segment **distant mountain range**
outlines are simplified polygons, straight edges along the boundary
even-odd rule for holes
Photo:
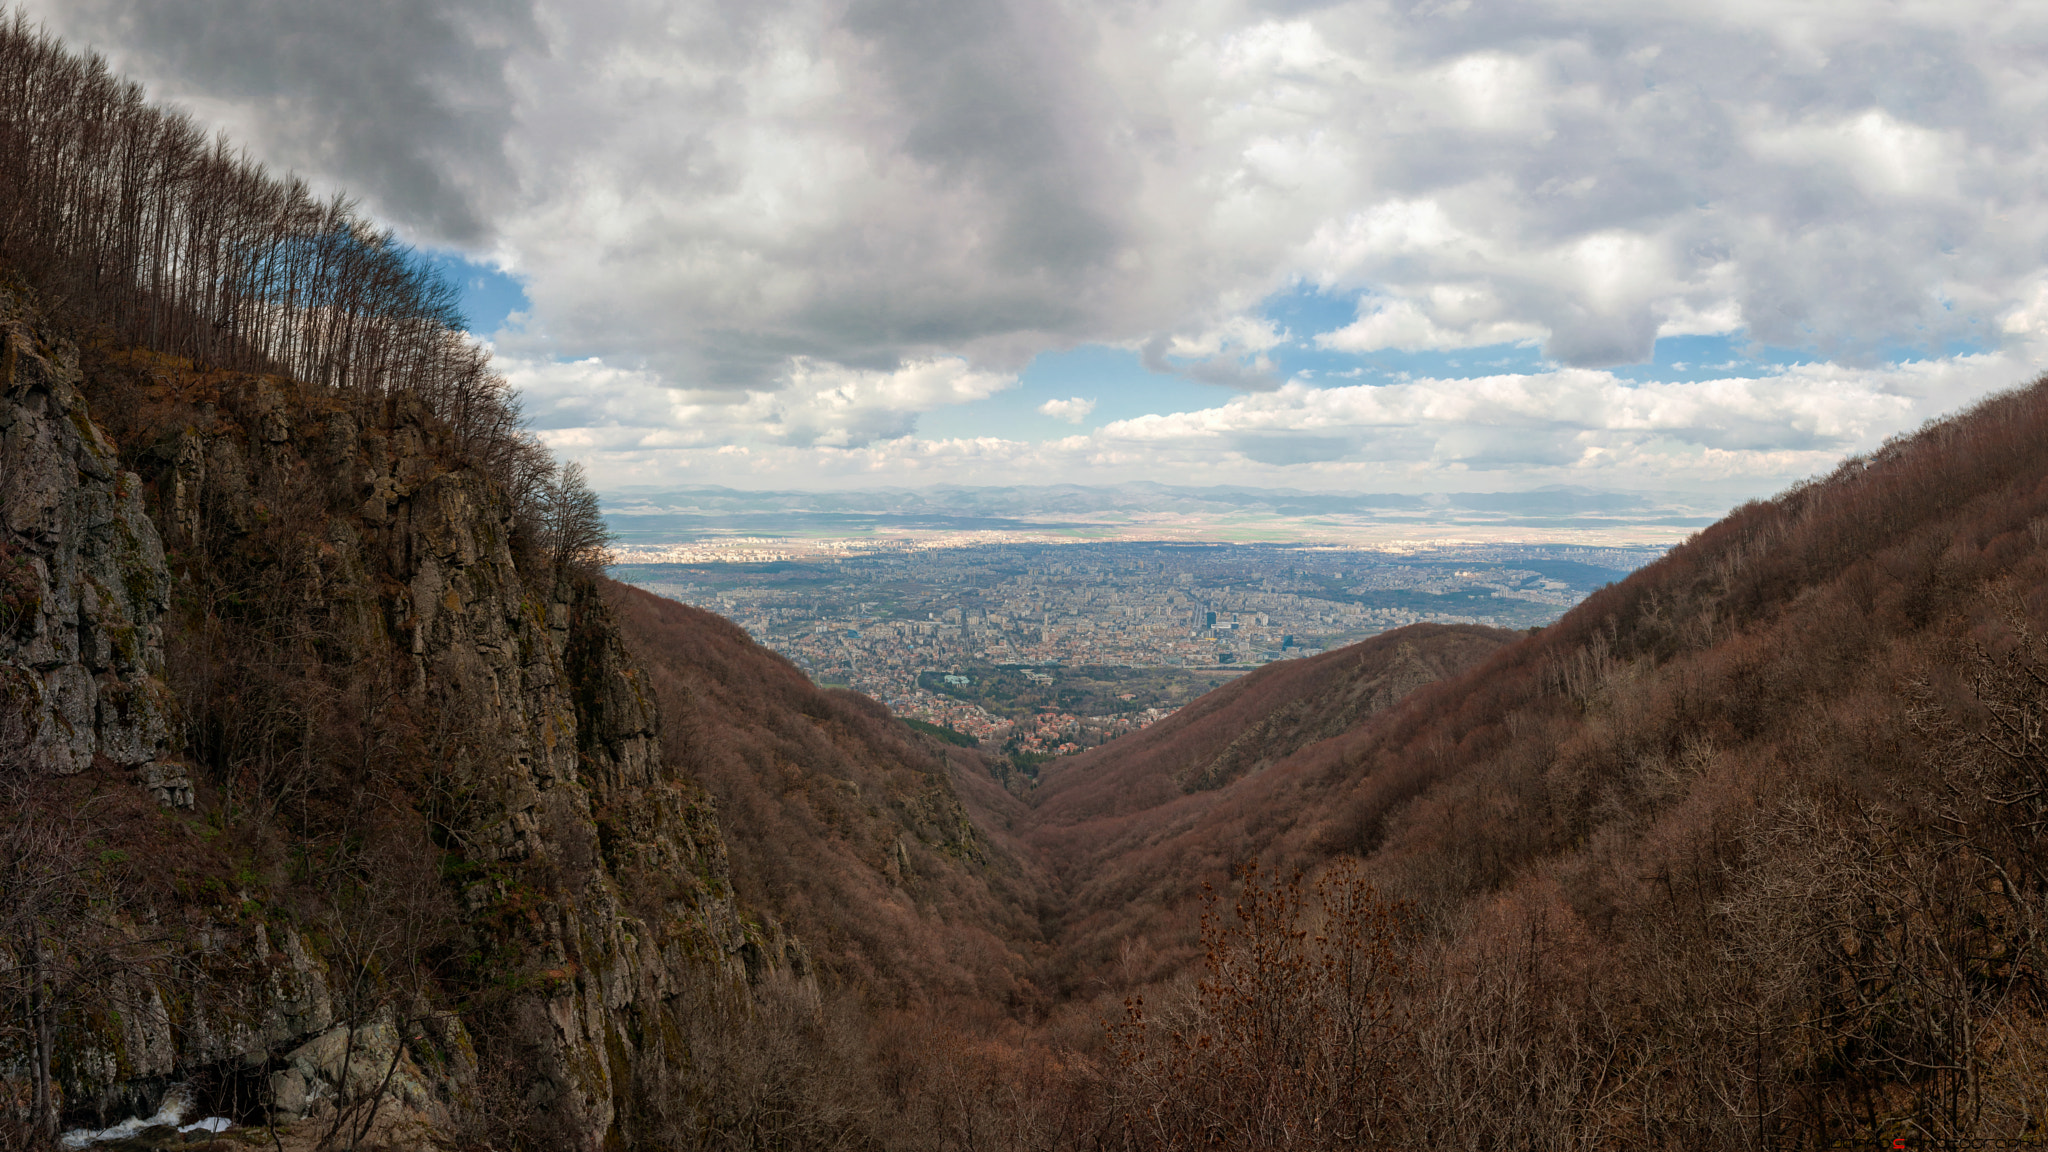
[[[1115,485],[945,486],[824,491],[753,491],[714,486],[621,489],[608,494],[606,514],[615,531],[628,543],[649,543],[731,535],[807,536],[900,531],[1144,532],[1164,523],[1183,533],[1191,528],[1266,525],[1345,533],[1368,527],[1521,529],[1541,533],[1577,530],[1639,530],[1647,537],[1676,538],[1713,522],[1724,509],[1695,497],[1562,486],[1523,491],[1426,494],[1366,493],[1219,486],[1193,487],[1141,482]]]

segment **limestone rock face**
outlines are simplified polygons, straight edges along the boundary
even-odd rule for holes
[[[707,988],[770,978],[809,979],[804,946],[734,904],[724,844],[709,796],[665,767],[655,707],[600,592],[587,577],[521,570],[511,501],[487,475],[462,465],[447,432],[402,393],[379,410],[272,379],[211,377],[164,406],[176,416],[127,446],[131,473],[84,407],[78,357],[0,292],[0,748],[23,748],[37,773],[74,774],[102,757],[134,771],[136,785],[175,809],[224,784],[226,769],[173,744],[179,685],[164,656],[208,626],[184,590],[235,585],[242,616],[261,615],[273,635],[306,636],[335,679],[402,708],[455,805],[441,821],[453,899],[490,956],[511,956],[507,970],[479,975],[518,990],[493,1002],[494,1027],[533,1067],[532,1107],[559,1148],[631,1147],[670,1094],[668,1072],[686,1063],[681,1022]],[[320,955],[322,933],[239,898],[205,908],[153,908],[147,935],[176,940],[160,978],[131,974],[104,989],[104,1009],[67,1033],[58,1063],[67,1105],[118,1120],[196,1069],[261,1084],[281,1118],[310,1113],[363,1090],[360,1061],[396,1063],[394,1104],[431,1122],[459,1106],[476,1066],[448,1056],[473,1044],[461,1017],[389,998],[374,1017],[344,1020],[335,958]]]
[[[195,1069],[265,1062],[270,1053],[286,1051],[330,1029],[335,1020],[329,968],[299,932],[287,925],[212,921],[194,924],[174,956],[180,980],[151,980],[136,972],[122,973],[105,992],[105,1011],[91,1018],[95,1027],[70,1029],[61,1053],[67,1106],[75,1114],[89,1114],[97,1127],[114,1123],[128,1115],[147,1115],[159,1092]]]
[[[722,840],[708,798],[688,783],[664,777],[654,710],[600,595],[586,579],[522,573],[513,553],[513,510],[502,491],[476,470],[438,466],[434,431],[401,401],[387,427],[362,427],[356,418],[258,387],[214,426],[180,434],[163,517],[178,544],[198,553],[221,545],[206,532],[234,534],[260,522],[287,493],[317,491],[324,505],[299,511],[325,518],[300,567],[298,611],[346,637],[364,668],[393,660],[404,672],[393,689],[427,719],[429,742],[462,746],[452,786],[477,800],[454,833],[476,875],[459,893],[466,912],[485,922],[516,904],[528,925],[521,978],[540,976],[510,1014],[542,1080],[534,1103],[568,1147],[596,1148],[631,1131],[631,1117],[659,1087],[661,1069],[687,1057],[671,1045],[682,997],[708,979],[741,981],[783,968],[800,947],[746,924],[729,897]],[[533,876],[548,876],[549,898],[531,907]],[[627,897],[658,890],[655,904]],[[306,1093],[320,1088],[301,1070]]]
[[[80,771],[101,755],[121,766],[152,766],[163,781],[176,780],[176,767],[155,764],[169,737],[170,698],[163,682],[163,619],[171,589],[159,533],[144,510],[138,476],[121,469],[117,455],[90,419],[80,395],[77,353],[0,293],[0,747],[39,773],[65,775]],[[161,792],[169,801],[189,803],[190,789],[165,784]]]
[[[475,470],[437,466],[433,431],[401,404],[390,426],[363,428],[352,413],[322,413],[260,388],[214,428],[189,430],[172,452],[174,474],[163,516],[178,543],[200,552],[216,544],[198,534],[240,531],[269,513],[264,494],[319,489],[325,522],[301,569],[302,611],[349,638],[365,667],[393,657],[404,671],[393,691],[414,701],[434,736],[458,736],[467,750],[456,785],[479,800],[457,833],[478,876],[459,893],[467,912],[487,922],[515,903],[528,911],[523,973],[540,977],[509,1013],[541,1079],[533,1102],[567,1147],[597,1148],[631,1130],[630,1117],[659,1082],[659,1068],[687,1054],[660,1049],[682,995],[708,978],[746,980],[764,953],[726,894],[723,843],[707,798],[683,782],[664,778],[652,705],[595,588],[575,578],[532,579],[513,557],[513,508],[492,482]],[[355,1090],[329,1074],[337,1033],[332,1029],[293,1052],[275,1087],[304,1107]],[[628,911],[625,891],[653,877],[667,889],[663,903]],[[534,874],[552,877],[551,898],[527,909]],[[407,1104],[434,1092],[407,1079]]]

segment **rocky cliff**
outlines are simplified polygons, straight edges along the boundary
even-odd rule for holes
[[[40,773],[69,776],[103,757],[122,767],[140,768],[167,789],[170,771],[154,762],[167,743],[170,702],[163,682],[163,626],[170,584],[159,534],[144,510],[141,485],[90,419],[79,389],[76,351],[0,299],[0,521],[0,728],[0,744]],[[181,785],[165,799],[190,804],[189,787]]]
[[[105,860],[148,861],[141,874],[106,881],[131,896],[91,920],[103,954],[112,931],[126,959],[97,967],[81,946],[67,985],[48,943],[5,942],[13,957],[47,956],[28,993],[58,1012],[54,1061],[67,1123],[113,1122],[183,1081],[204,1109],[326,1123],[386,1086],[385,1118],[445,1129],[507,1116],[563,1147],[629,1147],[665,1120],[687,1012],[753,979],[804,985],[809,963],[801,947],[732,900],[724,846],[708,796],[667,768],[654,707],[592,577],[535,563],[504,492],[461,459],[446,430],[401,396],[370,408],[275,378],[224,375],[144,354],[104,357],[90,367],[15,296],[0,295],[0,751],[10,780],[88,779],[61,796],[68,828],[91,827]],[[124,786],[159,803],[117,818],[98,800]],[[16,1069],[35,1062],[34,1044],[2,1038]],[[88,393],[109,404],[114,436],[93,421]]]

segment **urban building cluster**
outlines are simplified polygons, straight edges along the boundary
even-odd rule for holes
[[[796,550],[755,545],[745,552],[777,556],[766,562],[697,561],[617,564],[616,577],[728,617],[822,683],[842,684],[877,698],[902,714],[1035,755],[1061,755],[1150,723],[1221,678],[1270,661],[1310,655],[1406,624],[1429,621],[1523,627],[1546,623],[1587,593],[1649,558],[1629,550],[1507,546],[1408,554],[1278,545],[1118,544],[1016,544],[880,551]],[[1132,692],[1069,691],[1065,685],[1091,668],[1182,670],[1178,696],[1149,683]],[[1011,672],[1000,699],[982,684],[991,668]]]

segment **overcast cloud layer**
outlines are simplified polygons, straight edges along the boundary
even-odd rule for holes
[[[2048,303],[2048,15],[2033,6],[1967,3],[1410,3],[830,0],[583,1],[36,0],[29,10],[285,166],[350,190],[422,243],[458,247],[522,277],[532,306],[524,324],[493,337],[549,438],[616,483],[1016,482],[1060,476],[1493,489],[1562,480],[1623,485],[1776,485],[2038,370]],[[1032,438],[992,417],[983,436],[918,436],[919,415],[997,401],[1037,353],[1093,343],[1127,348],[1138,365],[1207,387],[1149,413],[1120,412],[1110,395],[1062,385],[1022,406],[1058,429]],[[1608,370],[1648,360],[1659,337],[1720,335],[1777,352],[1664,380]],[[1532,345],[1539,361],[1502,372],[1369,370],[1374,356]],[[1270,300],[1303,293],[1344,302],[1344,315],[1312,331],[1273,319]]]

